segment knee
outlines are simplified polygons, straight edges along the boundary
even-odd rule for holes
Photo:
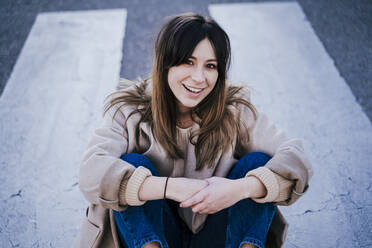
[[[159,175],[157,171],[149,159],[145,156],[141,154],[135,153],[130,153],[126,154],[123,154],[120,158],[125,161],[131,164],[136,167],[142,166],[150,170],[152,174],[152,175],[156,176],[160,176]]]
[[[270,156],[264,153],[260,152],[253,152],[243,156],[234,166],[230,172],[228,176],[228,178],[232,179],[236,179],[244,177],[248,172],[257,168],[265,165],[271,158]]]

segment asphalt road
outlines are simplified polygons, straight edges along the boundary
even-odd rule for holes
[[[146,76],[151,68],[153,38],[165,16],[186,11],[208,14],[208,6],[212,1],[201,2],[194,0],[183,3],[171,1],[134,1],[128,2],[87,0],[78,2],[4,1],[0,2],[0,52],[1,56],[0,81],[8,84],[0,99],[0,192],[0,247],[68,247],[77,232],[87,204],[78,188],[78,165],[87,142],[96,126],[103,96],[116,86],[119,70],[122,77],[133,79],[139,76]],[[211,13],[230,34],[236,52],[231,70],[231,78],[239,77],[255,84],[255,103],[281,127],[302,140],[315,168],[309,191],[297,204],[282,209],[290,224],[287,247],[312,247],[313,243],[320,247],[371,247],[372,200],[371,195],[372,126],[359,106],[371,117],[368,105],[371,101],[371,71],[368,67],[371,57],[371,30],[371,2],[319,1],[301,1],[251,5],[215,5],[210,9]],[[69,10],[89,10],[114,9],[110,11],[95,11],[65,12]]]

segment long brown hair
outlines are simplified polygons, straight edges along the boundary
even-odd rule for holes
[[[224,153],[236,142],[237,150],[242,146],[243,138],[248,138],[248,132],[238,117],[230,108],[242,104],[248,107],[256,119],[256,111],[253,105],[245,99],[238,97],[238,92],[243,88],[232,86],[228,87],[226,81],[227,72],[230,64],[230,42],[226,33],[213,19],[190,13],[173,16],[161,29],[155,43],[155,57],[152,75],[141,84],[137,85],[134,91],[125,91],[119,96],[113,99],[106,108],[105,112],[111,107],[120,102],[137,107],[131,114],[139,113],[141,117],[139,123],[146,122],[150,124],[155,138],[171,158],[176,159],[184,157],[183,151],[177,146],[177,138],[178,134],[176,125],[178,117],[178,107],[176,99],[168,84],[168,74],[169,68],[185,63],[192,53],[197,44],[202,40],[206,38],[210,41],[214,49],[217,61],[218,78],[214,89],[192,111],[191,119],[199,124],[200,129],[190,135],[190,141],[195,145],[196,169],[201,170],[205,166],[212,167],[218,154]],[[145,91],[149,81],[152,81],[152,96],[146,95]],[[140,129],[138,124],[136,130],[136,147],[140,150],[139,143]],[[238,135],[244,132],[245,135]]]

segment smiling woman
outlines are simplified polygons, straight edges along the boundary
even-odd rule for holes
[[[311,166],[303,150],[301,141],[287,138],[264,114],[256,111],[249,98],[249,92],[241,87],[228,86],[226,76],[230,61],[230,44],[228,36],[214,20],[196,14],[188,13],[171,17],[161,30],[155,43],[155,60],[152,74],[149,78],[124,90],[114,92],[107,97],[103,126],[97,129],[84,156],[80,171],[79,187],[86,198],[91,204],[87,210],[87,215],[76,243],[77,247],[261,247],[280,247],[284,242],[287,226],[276,205],[289,205],[296,201],[307,189],[312,173]]]

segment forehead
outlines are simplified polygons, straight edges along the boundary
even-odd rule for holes
[[[216,60],[216,57],[214,49],[211,42],[210,43],[209,39],[206,38],[204,39],[198,43],[194,50],[192,54],[192,56],[198,59],[209,60]]]

